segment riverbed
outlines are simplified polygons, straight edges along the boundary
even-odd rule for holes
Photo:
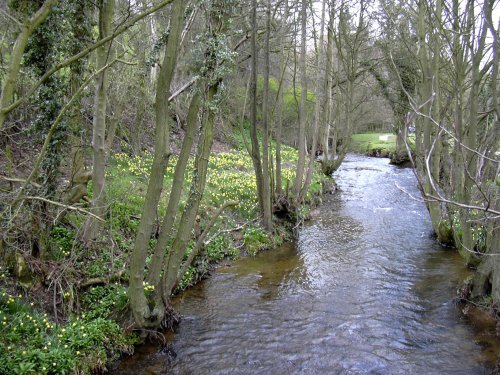
[[[416,199],[419,195],[412,170],[389,165],[388,160],[349,155],[335,176],[340,191],[326,197],[315,218],[303,225],[296,243],[288,243],[277,249],[221,266],[211,277],[183,294],[175,301],[175,308],[182,316],[182,321],[175,333],[168,334],[165,346],[144,346],[133,356],[123,360],[113,373],[118,374],[489,374],[500,349],[493,332],[476,329],[461,313],[461,306],[455,302],[457,288],[469,272],[458,255],[452,250],[443,248],[434,241],[425,205]]]

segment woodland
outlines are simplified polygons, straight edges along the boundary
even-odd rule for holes
[[[109,361],[132,351],[135,344],[176,323],[177,316],[171,305],[172,296],[206,276],[219,260],[253,255],[291,239],[314,207],[321,204],[322,194],[334,190],[333,173],[356,146],[356,134],[383,131],[393,133],[396,145],[389,152],[374,144],[357,151],[391,157],[391,163],[412,166],[421,195],[429,212],[436,241],[457,251],[475,274],[462,285],[460,298],[500,318],[500,137],[499,56],[500,4],[493,0],[377,0],[244,0],[3,0],[0,9],[0,374],[87,373],[104,369]]]

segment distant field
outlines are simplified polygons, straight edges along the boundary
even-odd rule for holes
[[[351,142],[350,149],[352,152],[364,154],[375,154],[377,153],[381,156],[388,156],[391,152],[395,151],[396,143],[396,135],[389,133],[365,133],[363,134],[353,134]]]

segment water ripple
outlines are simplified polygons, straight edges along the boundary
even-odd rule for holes
[[[277,250],[239,261],[232,267],[221,269],[210,279],[184,294],[176,306],[185,318],[170,345],[177,356],[167,362],[163,355],[150,354],[134,359],[117,373],[225,374],[480,374],[488,372],[480,346],[474,342],[473,330],[458,318],[457,310],[451,300],[458,282],[466,271],[460,259],[440,248],[429,235],[431,231],[425,208],[396,187],[396,182],[415,195],[418,191],[411,171],[390,166],[386,160],[351,156],[335,176],[341,190],[338,194],[326,197],[317,220],[307,223],[301,231],[296,245],[288,244]]]

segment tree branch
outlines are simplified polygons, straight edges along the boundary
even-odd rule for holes
[[[35,85],[31,87],[24,96],[8,106],[0,109],[0,113],[4,116],[22,104],[53,74],[63,68],[70,65],[116,37],[127,30],[140,20],[162,8],[174,0],[163,0],[158,4],[132,18],[126,23],[119,27],[109,36],[100,40],[83,50],[79,53],[54,66],[45,73]]]

